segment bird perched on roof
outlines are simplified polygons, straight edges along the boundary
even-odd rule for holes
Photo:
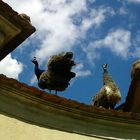
[[[91,104],[93,106],[101,107],[99,106],[109,109],[114,109],[115,105],[121,100],[121,94],[119,89],[115,82],[112,78],[112,76],[108,74],[107,68],[107,64],[103,64],[102,66],[103,70],[103,86],[100,90],[94,97]]]
[[[68,87],[69,83],[70,80],[76,76],[77,75],[73,72],[71,72],[72,67],[76,64],[75,63],[72,59],[73,57],[73,53],[71,52],[65,52],[67,53],[63,53],[56,55],[52,56],[49,60],[47,66],[48,66],[48,70],[43,70],[39,69],[39,66],[37,61],[35,57],[34,58],[32,61],[35,65],[35,74],[38,80],[38,86],[42,89],[55,90],[57,95],[57,91],[63,91]]]

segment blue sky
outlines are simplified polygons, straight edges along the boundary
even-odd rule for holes
[[[25,13],[30,16],[32,24],[36,27],[37,31],[2,61],[0,63],[0,73],[3,73],[9,77],[12,77],[31,86],[37,86],[37,81],[34,75],[34,65],[30,62],[34,55],[37,57],[40,63],[41,69],[46,69],[46,65],[49,57],[63,51],[73,51],[74,55],[74,59],[78,65],[73,70],[77,73],[77,77],[71,81],[71,85],[63,92],[59,92],[57,95],[88,104],[90,104],[93,96],[99,91],[102,86],[102,64],[107,62],[109,66],[108,70],[119,87],[122,95],[122,99],[120,103],[124,102],[128,91],[131,80],[130,77],[131,66],[133,62],[140,58],[140,0],[32,0],[28,1],[24,0],[2,0],[8,3],[13,9],[20,13]]]

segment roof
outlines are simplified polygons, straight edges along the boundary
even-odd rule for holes
[[[34,32],[35,32],[35,27],[33,27],[29,21],[25,18],[24,18],[10,7],[9,5],[0,0],[0,60],[1,60],[12,51],[19,45]]]
[[[50,94],[35,87],[31,87],[24,83],[21,83],[16,80],[11,78],[7,78],[7,77],[1,74],[0,75],[0,88],[2,88],[4,84],[5,85],[10,88],[11,87],[15,89],[19,90],[27,94],[29,94],[36,97],[46,101],[47,102],[51,102],[51,103],[67,107],[72,109],[76,109],[82,111],[84,111],[88,113],[96,113],[101,115],[110,116],[114,117],[112,116],[118,117],[124,119],[128,118],[127,119],[128,122],[128,119],[133,120],[139,120],[140,122],[140,114],[131,112],[127,112],[117,111],[110,109],[100,108],[84,104],[85,103],[80,103],[76,101],[69,99],[64,98],[53,94]]]
[[[100,108],[88,105],[75,101],[54,95],[55,94],[50,94],[37,88],[28,86],[27,84],[18,82],[16,79],[8,78],[4,75],[0,75],[0,114],[14,118],[27,123],[40,126],[46,128],[75,133],[92,137],[96,137],[102,139],[111,139],[109,140],[124,138],[130,139],[134,138],[138,139],[140,138],[139,134],[140,128],[140,114],[136,113],[128,112],[117,111],[109,109]]]

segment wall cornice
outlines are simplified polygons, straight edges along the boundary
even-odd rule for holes
[[[94,108],[90,106],[60,97],[41,91],[33,87],[30,87],[13,79],[7,78],[0,74],[0,111],[2,114],[6,114],[23,121],[44,127],[65,131],[73,133],[77,133],[83,135],[87,135],[92,137],[99,136],[107,137],[128,138],[140,138],[139,134],[140,128],[140,120],[139,114],[129,113],[118,112],[113,110],[109,110],[98,108]]]

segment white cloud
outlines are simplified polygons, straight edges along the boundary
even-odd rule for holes
[[[73,15],[79,13],[83,11],[86,11],[86,1],[84,0],[74,0],[76,1],[71,1],[68,3],[65,2],[67,1],[58,1],[56,4],[54,1],[50,1],[47,3],[48,7],[48,11],[44,12],[46,16],[43,18],[47,20],[44,21],[45,28],[44,28],[48,33],[48,34],[44,40],[42,42],[40,48],[37,49],[35,53],[36,56],[42,61],[46,60],[50,55],[55,54],[62,51],[67,51],[71,50],[76,40],[80,35],[80,33],[79,31],[73,23],[71,17]],[[55,12],[52,12],[53,11]]]
[[[97,0],[88,0],[88,2],[93,3]]]
[[[91,75],[91,71],[85,69],[83,64],[77,64],[73,70],[76,74],[76,77],[81,77],[90,76]]]
[[[131,56],[135,58],[140,58],[140,32],[139,30],[136,34],[136,35],[133,40],[133,44],[134,48],[132,52],[131,51]]]
[[[117,29],[115,30],[113,32],[113,30],[109,32],[105,38],[103,39],[97,40],[93,42],[91,42],[87,48],[84,50],[87,52],[87,56],[88,58],[91,62],[95,59],[99,58],[100,56],[99,49],[101,50],[103,48],[109,49],[116,55],[121,57],[125,59],[127,58],[130,52],[131,42],[131,35],[130,31],[122,29]]]
[[[140,3],[140,0],[126,0],[127,2],[132,3]]]
[[[55,54],[62,51],[68,51],[72,49],[75,43],[79,38],[84,36],[85,35],[87,30],[91,28],[93,26],[98,27],[104,22],[105,22],[106,17],[107,17],[114,14],[114,11],[109,7],[102,7],[96,8],[90,11],[87,9],[87,5],[86,0],[68,0],[70,1],[64,0],[32,0],[28,1],[22,0],[3,0],[6,2],[10,4],[14,9],[20,13],[25,13],[31,17],[31,20],[33,24],[37,29],[37,33],[33,35],[41,39],[41,42],[38,48],[34,51],[34,55],[40,60],[43,62],[51,55]],[[82,18],[82,21],[80,27],[76,26],[73,22],[73,20],[71,17],[77,14],[79,15],[83,13],[83,12],[88,13],[89,13],[89,18],[85,17],[86,18]]]
[[[14,9],[20,13],[25,13],[31,17],[31,20],[33,24],[37,29],[38,35],[37,33],[34,35],[39,36],[43,36],[41,40],[41,43],[39,47],[35,52],[34,55],[40,59],[41,61],[45,61],[50,55],[63,51],[70,50],[74,43],[78,35],[78,31],[73,23],[72,24],[71,16],[78,13],[86,10],[86,0],[76,0],[67,2],[67,0],[39,0],[32,0],[28,1],[22,0],[19,3],[19,0],[5,0],[5,2],[9,3]],[[45,36],[44,38],[44,34],[46,34]]]
[[[124,7],[121,7],[119,10],[119,14],[121,15],[125,15],[129,14],[128,10]]]
[[[9,77],[12,78],[18,79],[19,75],[22,71],[23,69],[23,65],[17,61],[17,60],[12,58],[10,53],[7,57],[6,57],[1,61],[0,62],[0,73],[4,74]]]
[[[98,43],[102,45],[105,45],[105,47],[110,48],[112,52],[113,52],[117,55],[122,57],[125,58],[128,56],[129,50],[131,46],[131,35],[130,31],[129,31],[122,29],[118,29],[116,30],[111,32],[106,36],[104,40],[97,41],[96,43],[98,44]]]
[[[35,74],[31,79],[30,82],[30,84],[34,85],[32,84],[37,83],[38,80],[37,79]]]
[[[140,46],[140,32],[139,30],[136,34],[136,35],[134,42],[135,47],[136,46]]]
[[[132,57],[136,58],[140,58],[140,47],[136,47],[135,49],[134,47],[134,50],[131,54]]]
[[[33,51],[32,56],[36,56],[39,61],[41,64],[46,63],[47,59],[52,55],[56,54],[62,51],[72,51],[73,47],[74,47],[77,40],[81,39],[86,38],[86,35],[87,31],[91,28],[98,28],[106,21],[107,17],[113,16],[115,13],[113,9],[109,7],[101,6],[97,8],[97,7],[93,9],[88,9],[87,4],[87,0],[32,0],[28,1],[24,0],[3,0],[6,2],[14,9],[18,12],[21,13],[25,13],[30,16],[32,24],[36,27],[37,30],[35,34],[27,41],[32,41],[39,40],[38,43],[39,41],[37,48],[32,47]],[[90,71],[84,69],[83,66],[77,66],[81,68],[77,71],[79,77],[80,76],[86,76],[90,75]],[[74,25],[74,20],[78,20],[76,19],[78,18],[74,19],[71,17],[74,16],[76,15],[80,16],[81,20],[80,26],[79,24],[78,27],[75,23]],[[31,44],[25,42],[23,45]],[[33,84],[34,80],[30,82]],[[84,14],[86,15],[87,14],[89,16],[84,16]],[[90,2],[96,2],[94,1],[96,0],[92,1]]]
[[[93,9],[92,9],[89,15],[89,17],[87,17],[84,19],[83,19],[82,23],[81,30],[84,31],[88,30],[91,26],[99,27],[104,21],[105,23],[106,18],[109,16],[111,16],[115,14],[114,10],[112,8],[108,7],[101,7]]]
[[[87,10],[86,7],[86,1],[84,0],[80,1],[78,0],[74,0],[76,1],[71,1],[71,3],[67,5],[66,3],[60,4],[57,5],[56,8],[55,12],[47,12],[46,15],[46,23],[44,22],[45,26],[46,25],[44,29],[49,32],[48,33],[47,37],[42,41],[41,47],[36,50],[35,55],[37,57],[42,61],[45,61],[50,55],[55,54],[62,51],[68,51],[72,49],[76,41],[85,35],[87,30],[91,28],[92,26],[99,27],[105,20],[107,16],[107,13],[112,13],[113,15],[113,11],[112,9],[108,7],[106,8],[104,7],[96,9],[91,11],[90,14],[89,18],[85,18],[82,20],[82,24],[79,27],[74,24],[71,18],[71,16],[75,15],[76,14],[81,14],[82,12]],[[54,4],[51,0],[52,9],[54,10],[55,5]]]

